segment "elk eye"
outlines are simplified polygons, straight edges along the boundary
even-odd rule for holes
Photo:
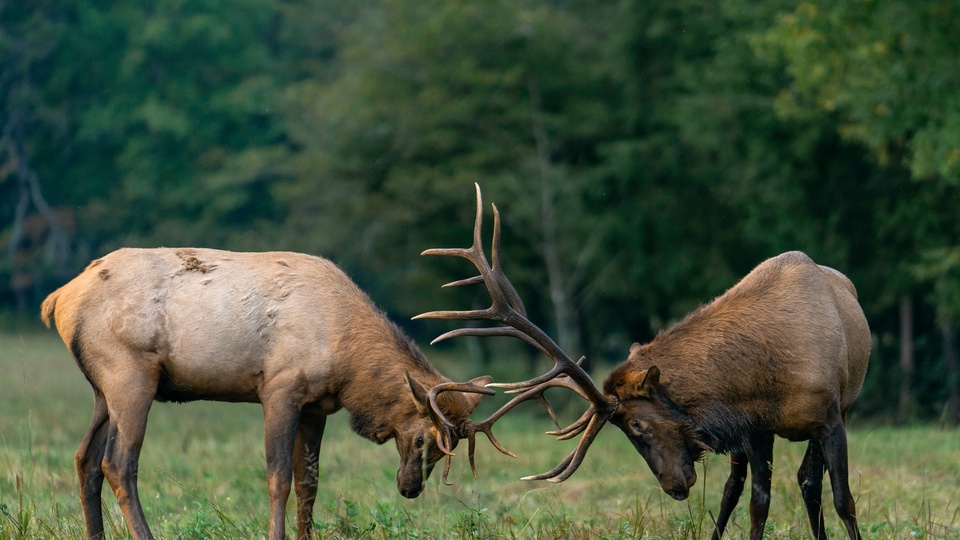
[[[419,436],[416,441],[416,446],[419,450],[420,449],[423,447],[424,440],[422,436]]]

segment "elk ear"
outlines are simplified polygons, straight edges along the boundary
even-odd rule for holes
[[[411,396],[415,403],[419,412],[424,414],[428,411],[429,405],[429,389],[419,381],[410,376],[409,372],[403,372],[411,392]]]
[[[635,342],[630,346],[627,361],[636,363],[637,362],[646,363],[642,360],[645,355],[646,346],[640,344],[640,343]]]
[[[622,378],[618,385],[624,389],[627,396],[636,397],[650,397],[655,386],[659,384],[660,371],[655,365],[646,370],[630,369],[625,370],[621,376]]]
[[[637,388],[638,393],[642,396],[647,397],[651,396],[654,388],[659,385],[660,377],[660,371],[657,366],[652,366],[640,374],[644,375]]]
[[[484,396],[483,394],[471,393],[462,393],[467,405],[467,415],[474,410]],[[478,386],[482,387],[493,381],[493,378],[489,376],[482,376],[470,380],[469,383]]]

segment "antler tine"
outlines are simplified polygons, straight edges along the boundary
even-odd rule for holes
[[[491,204],[494,216],[494,225],[491,254],[492,264],[491,271],[497,283],[500,287],[509,306],[513,308],[520,316],[526,318],[526,310],[524,305],[511,281],[507,278],[502,269],[500,253],[501,235],[501,225],[499,212],[495,204]],[[479,185],[476,185],[478,195],[479,197]]]
[[[539,385],[560,376],[572,376],[569,372],[569,366],[567,363],[557,362],[553,368],[544,374],[528,380],[514,383],[490,383],[489,387],[502,388],[508,390],[521,390]],[[578,385],[578,394],[585,399],[592,402],[591,396]],[[580,365],[586,357],[580,357],[582,358],[573,365],[578,368],[579,373],[583,371]]]
[[[482,231],[482,199],[479,187],[475,182],[477,207],[474,224],[473,243],[470,248],[433,248],[422,251],[421,255],[455,256],[465,258],[474,263],[478,268],[489,267],[482,246],[481,229]],[[480,278],[486,281],[482,275],[445,285],[444,287],[464,285],[472,283],[478,283]]]
[[[568,426],[564,428],[553,431],[547,432],[548,435],[557,436],[558,440],[566,440],[574,437],[582,432],[586,427],[589,421],[596,413],[594,407],[590,407],[580,418]]]
[[[473,277],[448,283],[441,286],[441,288],[446,288],[476,284],[483,283],[483,276],[477,276]],[[429,253],[425,252],[421,255]]]
[[[439,336],[429,343],[432,345],[453,337],[468,336],[502,336],[515,337],[522,340],[546,354],[546,351],[542,349],[541,345],[515,328],[509,327],[488,327],[486,328],[463,328],[449,331]]]
[[[558,466],[551,470],[541,474],[521,478],[524,480],[546,480],[555,483],[562,482],[568,478],[578,469],[582,462],[590,445],[606,422],[607,418],[602,415],[594,413],[591,417],[577,446]]]

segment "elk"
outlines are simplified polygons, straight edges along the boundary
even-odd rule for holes
[[[327,416],[346,408],[354,432],[381,445],[394,438],[400,458],[396,487],[405,498],[417,497],[434,466],[461,438],[441,422],[430,405],[429,388],[449,381],[433,368],[421,352],[334,263],[319,257],[287,252],[239,253],[207,249],[120,249],[94,261],[77,277],[45,298],[40,315],[47,327],[54,318],[58,332],[94,391],[93,419],[75,456],[87,537],[104,537],[101,503],[102,479],[107,478],[134,539],[153,538],[141,508],[137,487],[138,461],[151,402],[210,400],[263,404],[267,480],[270,502],[269,535],[272,540],[284,538],[286,504],[293,479],[297,502],[297,539],[312,537],[312,512],[318,486],[318,455]],[[452,393],[432,405],[454,421],[464,422],[483,395]],[[490,377],[475,378],[473,385],[486,384]]]
[[[863,384],[871,347],[870,332],[851,281],[837,270],[816,264],[802,252],[787,252],[761,263],[728,291],[695,311],[645,345],[632,344],[628,358],[613,369],[600,390],[587,373],[526,317],[525,308],[501,267],[499,214],[495,206],[491,264],[487,262],[481,243],[482,202],[478,185],[473,247],[466,249],[429,249],[422,254],[464,257],[477,267],[481,275],[446,285],[485,284],[493,303],[485,310],[429,312],[418,317],[494,321],[503,326],[457,329],[438,337],[435,341],[457,336],[514,336],[532,344],[554,360],[554,367],[542,376],[523,382],[486,384],[520,393],[492,416],[467,432],[485,432],[495,447],[508,454],[491,434],[492,425],[518,403],[537,398],[557,420],[543,394],[550,387],[567,387],[591,403],[587,411],[570,426],[549,433],[564,439],[582,435],[574,450],[553,470],[523,479],[562,482],[577,470],[595,436],[608,421],[620,428],[642,456],[666,493],[678,500],[686,499],[697,478],[694,465],[707,451],[730,455],[730,475],[725,485],[713,539],[720,538],[741,495],[749,466],[752,478],[750,510],[752,540],[761,539],[769,510],[773,443],[775,434],[792,441],[810,441],[797,476],[813,533],[819,539],[826,539],[821,503],[823,474],[829,471],[835,507],[851,539],[860,539],[854,500],[849,487],[845,419]],[[431,389],[431,403],[443,421],[436,396],[448,390],[482,391],[471,383],[447,383]]]

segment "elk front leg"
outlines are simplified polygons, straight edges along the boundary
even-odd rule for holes
[[[848,534],[852,540],[860,540],[861,536],[859,530],[856,515],[855,501],[849,488],[848,467],[847,440],[843,421],[837,413],[837,420],[831,425],[826,427],[820,440],[829,473],[835,507],[847,530]]]
[[[104,531],[101,498],[104,477],[102,466],[108,429],[108,412],[106,402],[101,392],[94,387],[94,407],[91,423],[75,455],[75,462],[79,483],[81,503],[86,529],[87,539],[103,539]]]
[[[822,482],[825,469],[823,453],[820,443],[815,439],[811,439],[809,443],[803,460],[797,474],[797,478],[808,515],[813,534],[819,540],[827,540],[821,503],[822,493]]]
[[[294,441],[296,436],[300,413],[299,408],[287,400],[283,395],[276,399],[263,401],[265,432],[265,450],[268,490],[270,502],[269,535],[270,540],[282,540],[285,536],[285,507],[290,493],[293,464]]]
[[[769,513],[774,435],[770,432],[759,432],[752,435],[750,439],[750,448],[748,452],[752,483],[752,488],[750,504],[751,524],[750,540],[762,540],[766,520]]]
[[[293,458],[294,485],[297,503],[297,540],[308,540],[312,537],[313,529],[312,515],[317,492],[319,469],[319,452],[326,422],[326,415],[319,414],[315,415],[302,414],[296,437]]]
[[[715,530],[712,539],[717,540],[722,536],[729,519],[738,502],[743,490],[746,478],[748,461],[746,454],[741,452],[731,454],[730,464],[731,462],[730,474],[725,485]]]

